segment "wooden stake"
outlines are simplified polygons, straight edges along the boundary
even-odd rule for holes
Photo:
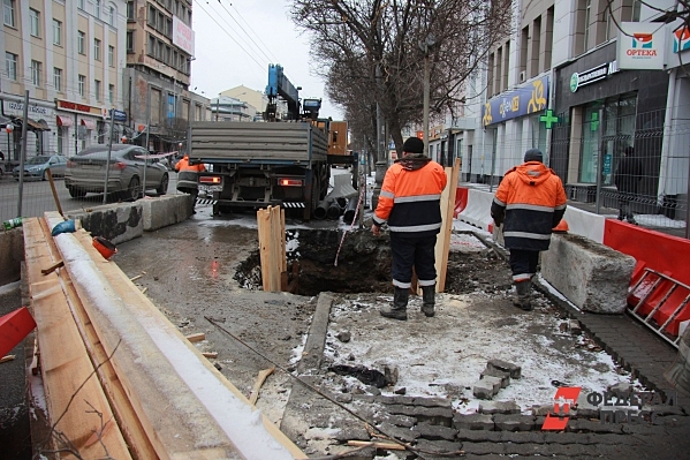
[[[257,377],[257,381],[255,383],[249,400],[252,405],[255,405],[258,398],[259,391],[264,382],[268,376],[274,372],[275,366],[265,369],[260,371]]]
[[[374,447],[378,449],[401,451],[406,450],[406,447],[402,445],[393,443],[376,442],[372,442],[355,440],[349,440],[347,444],[354,447]]]
[[[186,336],[186,338],[188,341],[193,343],[196,342],[205,340],[205,333],[201,332],[203,333],[197,333]]]
[[[441,201],[442,226],[435,247],[435,265],[437,274],[436,293],[444,292],[446,279],[448,259],[453,223],[453,212],[455,204],[455,198],[461,162],[459,158],[456,158],[454,166],[445,168],[446,173],[448,180],[447,184],[442,194]]]
[[[62,217],[64,218],[64,214],[63,213],[58,195],[55,187],[53,177],[50,168],[47,168],[46,171],[47,177],[48,177],[53,196],[56,206],[57,210]]]
[[[56,270],[56,269],[64,266],[64,261],[60,261],[56,263],[45,269],[42,269],[41,272],[44,275],[51,273]]]

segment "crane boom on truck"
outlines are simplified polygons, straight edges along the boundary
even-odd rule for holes
[[[199,197],[212,200],[214,215],[232,211],[238,208],[252,208],[256,209],[270,205],[279,205],[288,209],[302,209],[304,220],[310,220],[313,211],[328,192],[330,174],[328,120],[318,119],[318,113],[321,107],[321,99],[306,99],[300,104],[299,93],[300,87],[296,87],[285,77],[282,66],[270,64],[268,70],[268,83],[266,90],[268,102],[264,116],[266,122],[210,121],[194,121],[190,123],[191,144],[190,163],[203,163],[211,166],[207,172],[199,174]],[[287,105],[287,121],[281,121],[277,110],[282,99]]]

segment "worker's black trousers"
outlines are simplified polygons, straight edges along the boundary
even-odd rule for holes
[[[391,232],[390,237],[392,256],[392,272],[393,284],[398,287],[403,288],[410,287],[412,278],[412,267],[414,266],[420,286],[429,285],[433,285],[436,279],[435,260],[435,247],[437,236],[435,235],[419,237],[403,233],[395,232]]]
[[[539,259],[539,251],[531,250],[510,249],[510,253],[509,262],[513,276],[513,280],[517,282],[526,280],[531,278],[532,275],[536,273]]]

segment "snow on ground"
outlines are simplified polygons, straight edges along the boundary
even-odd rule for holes
[[[352,296],[333,305],[325,353],[333,363],[382,370],[385,365],[398,367],[399,379],[396,385],[382,389],[383,394],[392,395],[394,391],[404,388],[407,396],[452,398],[455,406],[462,413],[475,413],[479,402],[472,394],[472,387],[490,359],[502,359],[522,366],[522,378],[513,380],[495,396],[493,400],[514,400],[524,411],[534,406],[551,404],[557,385],[563,384],[582,387],[585,392],[604,391],[612,384],[631,381],[629,374],[618,368],[608,354],[593,347],[587,348],[588,341],[561,330],[563,321],[556,310],[544,303],[532,312],[525,313],[513,307],[508,300],[498,301],[483,296],[442,294],[437,296],[437,316],[428,320],[419,311],[421,299],[412,297],[408,310],[409,318],[405,323],[382,318],[377,311],[380,304],[393,301],[391,296]],[[366,386],[352,378],[347,378],[345,385],[369,391]],[[350,331],[351,340],[345,344],[336,338],[338,332]],[[334,379],[334,392],[342,391],[342,383]]]

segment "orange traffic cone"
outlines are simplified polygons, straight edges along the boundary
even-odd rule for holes
[[[566,220],[565,219],[561,219],[561,220],[557,226],[552,229],[553,234],[554,233],[567,233],[569,230],[569,226]]]

